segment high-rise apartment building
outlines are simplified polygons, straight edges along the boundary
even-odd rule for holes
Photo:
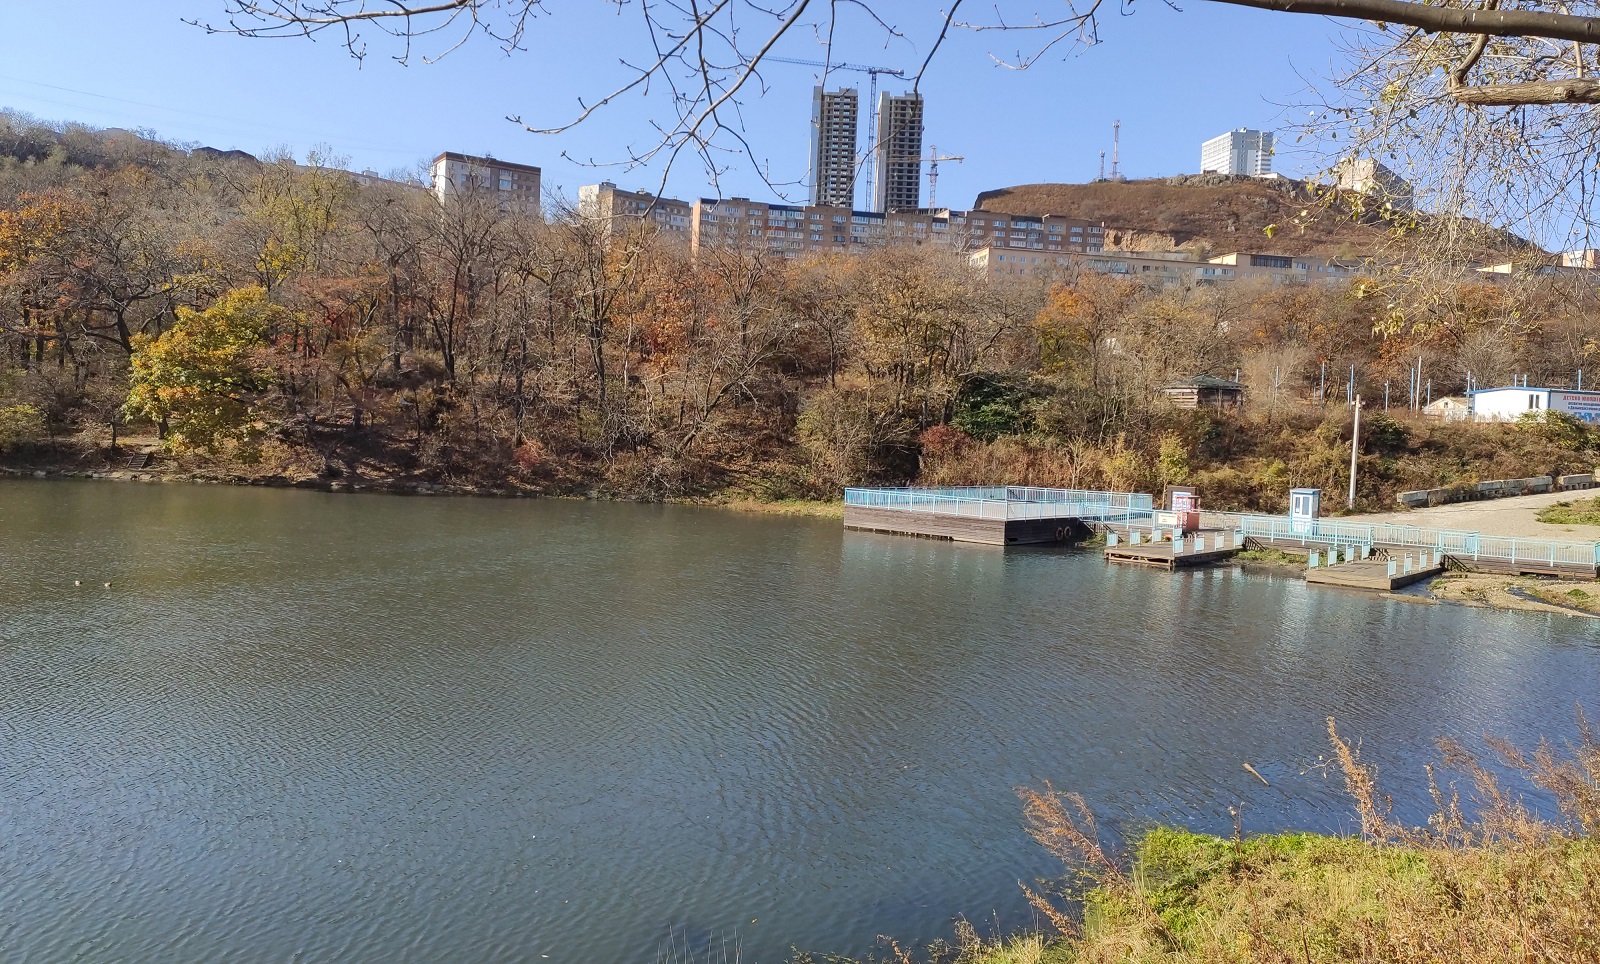
[[[1207,140],[1202,144],[1201,173],[1259,176],[1270,174],[1272,170],[1272,156],[1274,148],[1274,137],[1272,133],[1241,128]]]
[[[444,152],[434,159],[431,170],[432,189],[442,204],[451,195],[481,192],[495,197],[502,212],[535,215],[540,213],[540,189],[541,171],[539,167],[453,152]]]
[[[919,92],[896,96],[885,91],[879,97],[875,149],[875,178],[873,208],[876,212],[899,211],[914,211],[920,207],[920,184],[922,169],[923,101]]]
[[[810,164],[810,204],[854,208],[857,166],[857,139],[859,108],[858,91],[852,88],[844,88],[830,93],[820,85],[814,87]]]

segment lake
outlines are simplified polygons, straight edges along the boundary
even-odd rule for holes
[[[1424,605],[1307,586],[1295,577],[1225,568],[1174,573],[1108,566],[1093,551],[1000,549],[842,531],[839,522],[746,515],[704,508],[557,501],[421,498],[197,486],[18,480],[0,482],[0,959],[673,962],[724,948],[747,964],[785,961],[791,949],[864,953],[881,933],[914,943],[948,935],[955,914],[991,930],[1031,922],[1017,885],[1055,870],[1023,831],[1015,787],[1046,782],[1082,793],[1114,832],[1166,821],[1227,833],[1230,806],[1243,804],[1245,830],[1359,828],[1337,775],[1320,766],[1329,714],[1375,764],[1401,815],[1420,819],[1433,738],[1570,734],[1575,703],[1600,695],[1600,629],[1590,620]]]

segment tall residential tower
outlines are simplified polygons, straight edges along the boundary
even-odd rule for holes
[[[874,188],[873,209],[879,212],[898,210],[911,211],[919,208],[922,165],[923,101],[919,92],[896,96],[884,91],[879,97],[875,151],[876,176]]]
[[[814,88],[810,163],[811,169],[810,204],[853,208],[857,165],[856,149],[859,107],[857,90],[849,87],[828,93],[821,85]]]
[[[1240,128],[1210,139],[1202,144],[1201,173],[1215,173],[1258,176],[1272,173],[1273,133]]]

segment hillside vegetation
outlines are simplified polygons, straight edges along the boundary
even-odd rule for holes
[[[1103,221],[1108,225],[1107,246],[1126,251],[1184,251],[1213,255],[1244,251],[1327,257],[1361,258],[1404,247],[1405,237],[1376,210],[1362,210],[1351,199],[1315,194],[1300,180],[1207,174],[1116,182],[1106,181],[1081,184],[1029,184],[981,192],[974,205],[983,210],[1032,215],[1054,214]],[[1469,258],[1503,260],[1530,249],[1523,239],[1470,222],[1460,222],[1466,230],[1459,254]]]
[[[1342,382],[1353,367],[1372,416],[1362,441],[1360,506],[1392,505],[1396,490],[1593,468],[1600,434],[1558,417],[1523,426],[1444,426],[1400,415],[1411,368],[1421,357],[1434,395],[1523,376],[1559,384],[1600,355],[1600,293],[1556,279],[1502,286],[1471,276],[1386,276],[1331,284],[1156,287],[1100,274],[986,281],[958,251],[906,244],[866,248],[860,254],[788,261],[763,243],[710,245],[694,257],[680,235],[584,218],[551,198],[547,217],[503,216],[492,198],[462,194],[443,203],[418,185],[357,180],[330,158],[232,158],[122,133],[50,126],[0,114],[0,266],[0,468],[90,472],[119,467],[127,440],[161,449],[156,471],[205,478],[348,487],[435,487],[652,499],[837,500],[844,485],[999,482],[1146,491],[1192,480],[1212,508],[1277,509],[1291,485],[1345,488],[1350,422]],[[1243,413],[1174,410],[1160,388],[1199,373],[1241,378],[1249,394]],[[1397,412],[1377,417],[1387,383]]]

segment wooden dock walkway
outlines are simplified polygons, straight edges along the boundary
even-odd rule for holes
[[[1594,580],[1600,576],[1600,543],[1518,538],[1452,530],[1432,530],[1389,522],[1365,523],[1326,518],[1306,520],[1210,510],[1200,512],[1200,544],[1177,549],[1170,540],[1179,515],[1156,507],[1149,494],[1005,486],[935,488],[846,489],[844,521],[845,528],[1002,546],[1073,542],[1092,531],[1107,534],[1106,560],[1174,569],[1220,561],[1247,547],[1345,560],[1341,566],[1308,566],[1325,571],[1308,576],[1311,582],[1388,589],[1426,578],[1445,568]],[[1398,560],[1398,571],[1390,573],[1389,560]],[[1408,568],[1406,558],[1419,561]]]
[[[1233,533],[1220,530],[1205,530],[1180,537],[1175,541],[1166,532],[1142,533],[1138,530],[1121,530],[1109,526],[1106,531],[1107,543],[1103,553],[1106,561],[1155,567],[1171,571],[1176,569],[1207,565],[1226,560],[1241,551],[1243,544]]]
[[[1368,590],[1391,591],[1442,574],[1445,568],[1443,560],[1428,559],[1411,562],[1392,559],[1370,558],[1307,569],[1305,579],[1308,584],[1329,585]]]
[[[846,505],[843,525],[848,529],[999,546],[1043,544],[1076,540],[1088,534],[1089,530],[1078,518],[1067,514],[1029,519],[1015,519],[933,513]]]

